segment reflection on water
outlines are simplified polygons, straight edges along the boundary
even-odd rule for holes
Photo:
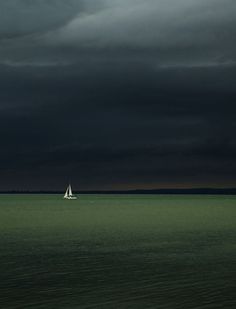
[[[55,199],[35,201],[33,196],[29,202],[34,210],[27,206],[18,206],[17,201],[9,211],[10,205],[6,206],[6,199],[0,202],[0,221],[2,225],[0,242],[1,246],[0,261],[1,268],[0,297],[0,308],[160,308],[225,308],[236,308],[236,299],[234,295],[236,272],[236,249],[235,242],[236,230],[233,226],[235,211],[233,206],[234,200],[230,199],[221,205],[201,208],[213,201],[193,199],[179,205],[180,199],[166,203],[165,197],[139,201],[113,200],[105,200],[99,199],[98,203],[93,203],[93,208],[88,210],[91,197],[85,197],[76,210],[70,205],[62,211],[63,204],[57,204]],[[205,216],[211,217],[214,222],[201,224]],[[192,224],[180,218],[191,216],[193,216]],[[102,217],[100,222],[97,216],[98,212]],[[46,221],[49,216],[51,225]],[[64,223],[72,220],[68,226]],[[110,208],[104,206],[107,202]],[[201,215],[195,220],[200,211]],[[97,214],[93,218],[93,211]],[[129,220],[125,221],[128,215]]]

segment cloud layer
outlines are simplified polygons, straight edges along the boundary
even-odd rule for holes
[[[236,183],[236,164],[235,160],[236,146],[235,100],[236,96],[234,81],[236,72],[235,45],[235,1],[204,0],[140,0],[62,1],[58,0],[36,1],[9,0],[0,4],[0,133],[2,148],[0,155],[0,179],[4,179],[5,188],[25,188],[29,182],[32,189],[42,189],[63,187],[69,176],[78,187],[85,189],[169,186],[209,186],[213,185],[232,186]]]

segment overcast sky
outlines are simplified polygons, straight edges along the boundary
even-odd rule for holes
[[[0,134],[1,140],[0,163],[0,190],[19,190],[64,189],[69,179],[77,190],[179,187],[236,187],[236,114],[236,40],[236,4],[235,0],[69,0],[9,0],[0,2]]]

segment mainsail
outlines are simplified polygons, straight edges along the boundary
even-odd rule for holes
[[[69,194],[69,196],[73,196],[72,191],[71,185],[70,184],[68,188]]]

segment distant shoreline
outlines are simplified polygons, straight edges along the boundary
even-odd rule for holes
[[[139,189],[141,190],[105,190],[101,191],[97,190],[81,191],[75,191],[76,194],[130,194],[132,195],[137,194],[144,194],[142,195],[149,194],[172,194],[176,195],[180,194],[193,195],[191,194],[202,195],[236,195],[236,188],[195,188],[193,189],[161,189],[145,190]],[[64,191],[54,190],[56,191],[37,190],[39,191],[0,191],[0,194],[64,194]]]

